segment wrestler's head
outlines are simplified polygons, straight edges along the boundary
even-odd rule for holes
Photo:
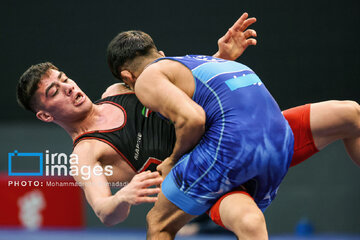
[[[143,70],[145,66],[149,63],[149,60],[153,60],[164,56],[164,53],[162,51],[158,51],[151,37],[147,34],[141,31],[132,30],[119,33],[109,44],[107,50],[107,59],[109,67],[114,76],[121,81],[127,83],[132,89],[137,78]]]
[[[38,119],[47,122],[63,123],[79,121],[85,116],[87,111],[91,110],[92,103],[88,97],[83,93],[76,83],[67,77],[66,74],[60,71],[53,64],[46,62],[31,66],[20,78],[17,87],[17,98],[18,102],[22,107],[35,113]]]

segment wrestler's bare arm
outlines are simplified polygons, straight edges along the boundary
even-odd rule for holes
[[[91,174],[84,177],[83,175],[74,176],[75,180],[81,184],[85,193],[86,198],[92,208],[101,221],[106,225],[111,226],[121,222],[125,220],[129,213],[131,205],[134,205],[147,202],[155,202],[158,198],[149,196],[160,192],[160,188],[147,188],[151,186],[161,184],[162,179],[157,172],[144,172],[135,176],[128,184],[113,195],[112,194],[109,187],[108,182],[104,174],[97,175]],[[103,147],[103,143],[93,140],[87,141],[85,140],[80,142],[75,148],[73,153],[78,154],[79,164],[78,169],[89,166],[92,172],[95,167],[102,167],[99,161],[106,150]]]
[[[184,154],[195,146],[202,136],[205,130],[205,110],[189,97],[195,86],[184,89],[192,83],[194,84],[193,77],[189,69],[179,63],[172,61],[164,60],[148,66],[138,78],[135,85],[135,93],[140,101],[147,107],[152,110],[160,113],[173,122],[175,127],[176,137],[175,145],[172,153],[170,159],[175,162]],[[185,87],[181,89],[173,83],[175,82],[182,83]]]

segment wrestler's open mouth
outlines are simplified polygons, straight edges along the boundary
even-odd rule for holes
[[[85,98],[85,97],[81,92],[77,92],[79,93],[76,93],[74,103],[75,106],[79,106],[80,105],[84,102]]]

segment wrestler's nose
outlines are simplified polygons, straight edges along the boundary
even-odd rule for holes
[[[64,87],[63,85],[65,92],[65,94],[68,96],[70,96],[72,93],[74,89],[74,86],[72,86],[68,84],[64,84]]]

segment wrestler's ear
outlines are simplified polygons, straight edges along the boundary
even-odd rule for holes
[[[165,57],[165,53],[164,52],[160,50],[159,53],[161,55],[163,56],[161,57]]]
[[[120,76],[121,74],[121,78],[124,82],[125,83],[132,89],[134,89],[134,87],[136,79],[135,77],[131,72],[127,70],[123,70],[122,72],[121,70]]]
[[[54,120],[51,114],[45,111],[41,110],[40,110],[36,113],[36,117],[42,121],[47,122],[52,122]]]

